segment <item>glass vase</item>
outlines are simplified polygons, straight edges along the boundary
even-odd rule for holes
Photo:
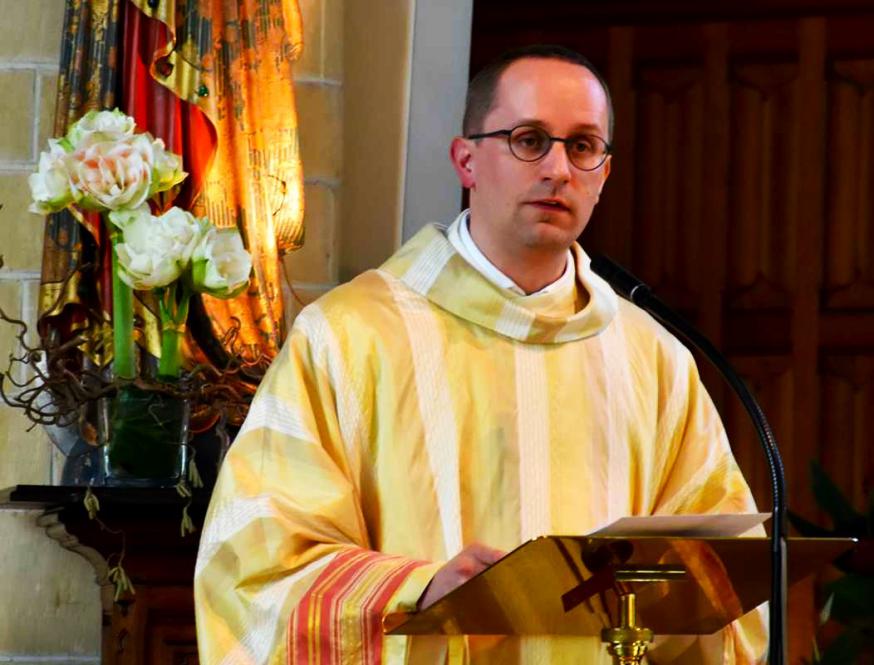
[[[101,399],[98,405],[98,429],[99,441],[102,446],[102,464],[105,484],[111,486],[156,487],[174,486],[185,478],[189,454],[188,449],[190,405],[187,400],[164,393],[128,385],[120,388],[114,396]]]

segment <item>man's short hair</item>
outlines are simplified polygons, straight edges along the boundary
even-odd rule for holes
[[[608,108],[608,141],[612,140],[613,128],[613,109],[611,96],[606,81],[589,60],[574,50],[558,45],[531,45],[507,51],[478,71],[469,84],[467,94],[463,125],[464,136],[482,132],[485,118],[492,108],[501,76],[510,65],[519,60],[529,58],[554,59],[579,65],[589,70],[598,81],[603,89],[606,97]]]

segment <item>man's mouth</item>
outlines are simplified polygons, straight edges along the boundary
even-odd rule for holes
[[[545,198],[547,199],[540,199],[527,202],[530,203],[529,204],[542,209],[560,211],[569,211],[570,209],[568,205],[561,199]]]

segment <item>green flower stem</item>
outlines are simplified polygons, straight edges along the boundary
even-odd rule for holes
[[[161,356],[159,360],[158,371],[159,378],[163,380],[174,380],[179,378],[181,367],[181,353],[189,307],[189,303],[192,292],[184,282],[181,283],[181,291],[177,290],[177,282],[165,288],[155,290],[158,297],[162,330],[161,337]]]
[[[112,318],[113,322],[114,370],[116,377],[124,379],[134,379],[136,375],[135,358],[135,347],[133,337],[133,298],[132,289],[120,279],[116,248],[121,238],[121,234],[113,231],[111,235],[112,249],[112,293],[113,309]]]
[[[180,373],[181,365],[181,347],[184,334],[180,331],[169,328],[163,328],[161,338],[161,356],[159,360],[158,371],[159,379],[164,380],[169,380],[178,378]]]

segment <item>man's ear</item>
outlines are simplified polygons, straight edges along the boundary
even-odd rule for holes
[[[608,155],[608,156],[604,163],[601,167],[602,171],[602,178],[598,190],[598,196],[599,198],[604,185],[610,174],[611,168],[612,155]]]
[[[452,141],[450,146],[449,155],[454,169],[463,188],[470,189],[474,187],[475,183],[473,164],[473,156],[469,140],[462,137],[457,136]]]

